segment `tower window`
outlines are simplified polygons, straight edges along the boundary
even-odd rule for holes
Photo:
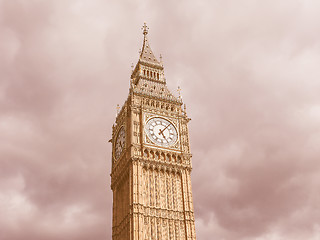
[[[148,157],[148,155],[149,155],[147,150],[144,150],[144,157]]]

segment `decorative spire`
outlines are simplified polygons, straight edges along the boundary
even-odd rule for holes
[[[179,85],[177,91],[178,91],[179,99],[181,99],[181,89]]]
[[[149,62],[153,64],[161,65],[158,61],[154,55],[152,51],[149,43],[148,40],[147,36],[149,27],[148,28],[145,22],[142,28],[144,37],[142,51],[141,49],[140,55],[140,59],[144,61]]]
[[[116,108],[117,110],[117,116],[119,114],[120,108],[119,104],[118,103]]]

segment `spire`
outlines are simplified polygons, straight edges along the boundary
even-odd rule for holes
[[[147,26],[145,22],[142,28],[142,31],[144,36],[143,45],[139,55],[139,59],[131,75],[131,84],[130,93],[136,94],[157,99],[173,102],[180,105],[182,104],[182,98],[176,98],[169,90],[166,85],[166,80],[164,77],[164,69],[161,54],[160,57],[160,63],[156,58],[152,51],[147,38],[149,28]]]
[[[142,28],[144,37],[143,46],[140,55],[140,60],[148,62],[155,64],[159,64],[160,66],[160,62],[157,60],[152,51],[147,38],[148,30],[149,29],[146,24],[145,22]]]

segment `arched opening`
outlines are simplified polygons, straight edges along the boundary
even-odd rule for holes
[[[147,150],[144,150],[144,157],[147,157],[148,159],[149,155],[149,154]]]
[[[172,162],[176,162],[176,156],[174,155],[172,155]]]

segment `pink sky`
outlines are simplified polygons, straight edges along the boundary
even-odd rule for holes
[[[121,106],[127,97],[132,63],[136,64],[143,39],[141,28],[145,20],[149,26],[149,41],[156,56],[162,54],[168,86],[175,95],[179,85],[190,117],[190,134],[193,157],[192,181],[196,221],[197,240],[320,240],[320,17],[320,2],[308,0],[258,1],[251,0],[163,1],[123,0],[0,0],[0,229],[0,240],[57,240],[111,239],[112,194],[110,187],[111,146],[109,142],[118,102]]]

